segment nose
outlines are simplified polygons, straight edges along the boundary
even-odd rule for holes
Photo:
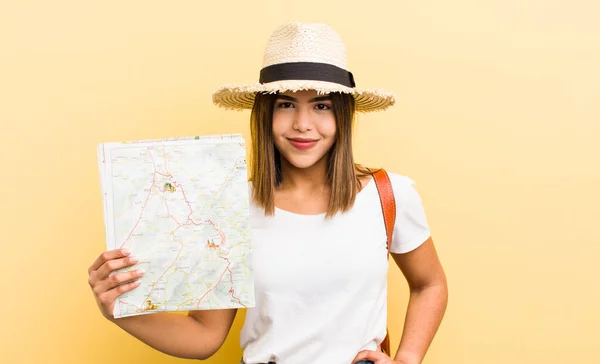
[[[311,119],[310,110],[306,108],[300,108],[300,106],[294,116],[294,123],[293,128],[298,131],[303,132],[311,130],[312,124]]]

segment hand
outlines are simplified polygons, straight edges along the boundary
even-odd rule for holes
[[[364,351],[359,352],[352,362],[354,364],[359,362],[362,360],[366,360],[371,361],[375,364],[421,364],[421,362],[415,359],[406,359],[392,360],[389,356],[384,353],[380,351],[362,350]]]
[[[97,303],[104,317],[110,320],[114,319],[113,311],[115,302],[118,297],[124,293],[136,288],[140,283],[139,278],[144,275],[142,270],[119,273],[109,276],[112,271],[123,268],[132,266],[136,264],[137,260],[129,256],[130,253],[124,249],[118,249],[103,252],[88,269],[88,273],[89,277],[88,282],[93,292]]]

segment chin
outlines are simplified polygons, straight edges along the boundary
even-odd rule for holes
[[[306,155],[307,156],[295,155],[283,155],[283,158],[292,166],[299,169],[304,169],[309,168],[313,166],[318,163],[321,158],[313,155],[312,156]]]
[[[305,169],[313,166],[319,161],[312,158],[310,159],[299,158],[293,159],[295,158],[290,158],[292,159],[287,162],[294,167],[300,169]]]

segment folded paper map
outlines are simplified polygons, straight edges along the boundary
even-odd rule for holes
[[[254,305],[254,286],[249,262],[251,251],[251,231],[249,219],[249,201],[244,139],[238,134],[234,134],[99,144],[98,152],[104,211],[107,250],[126,248],[140,261],[134,266],[119,271],[142,269],[146,272],[138,287],[120,296],[115,303],[114,314],[115,318],[158,312],[249,307]]]

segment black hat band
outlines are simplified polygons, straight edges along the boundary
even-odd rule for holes
[[[285,63],[268,66],[264,68],[260,71],[260,76],[259,81],[261,84],[285,80],[309,80],[330,82],[339,84],[351,88],[355,87],[354,77],[351,72],[330,64],[309,62],[296,62],[292,63]]]

